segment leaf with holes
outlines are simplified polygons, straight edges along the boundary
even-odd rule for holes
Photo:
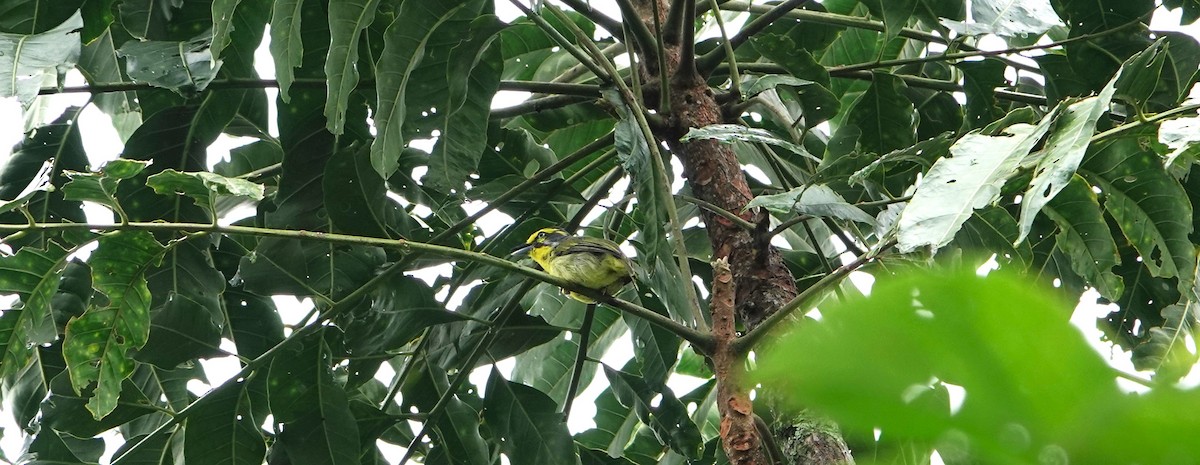
[[[81,316],[73,318],[67,323],[63,352],[75,391],[79,393],[91,383],[97,382],[93,396],[86,406],[98,420],[116,408],[122,381],[131,374],[135,364],[129,352],[142,346],[147,341],[150,327],[149,308],[151,297],[144,274],[159,258],[164,249],[148,231],[135,232],[122,232],[101,237],[98,248],[90,258],[89,263],[92,267],[94,286],[108,297],[109,303],[103,307],[91,307]]]

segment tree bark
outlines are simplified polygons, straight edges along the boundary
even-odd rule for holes
[[[743,211],[753,196],[736,155],[729,146],[710,140],[683,142],[679,140],[689,129],[727,122],[720,105],[703,77],[697,74],[691,60],[681,60],[685,53],[694,55],[694,48],[685,39],[682,44],[664,46],[665,70],[668,74],[670,112],[664,112],[669,124],[657,134],[681,161],[685,177],[694,196],[760,226],[760,232],[769,227],[767,213],[757,210]],[[780,252],[761,237],[714,213],[703,210],[701,214],[713,249],[713,259],[727,259],[732,272],[736,312],[746,328],[752,329],[797,295],[795,280],[784,263]],[[835,425],[803,416],[781,423],[782,418],[776,418],[775,432],[783,450],[785,463],[801,465],[828,465],[854,463],[850,453]],[[633,0],[634,8],[648,28],[655,32],[655,14],[657,1],[658,24],[665,24],[670,5],[667,0]],[[651,95],[660,91],[659,63],[646,60],[640,60],[643,80]],[[683,20],[683,28],[693,27],[693,21]],[[738,381],[718,378],[719,385]],[[646,102],[656,102],[647,95]]]

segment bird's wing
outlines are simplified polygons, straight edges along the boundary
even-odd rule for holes
[[[560,247],[555,250],[555,255],[568,255],[578,253],[582,253],[605,254],[620,258],[625,257],[618,248],[604,244],[599,244],[591,242],[581,242],[570,244],[565,247]]]

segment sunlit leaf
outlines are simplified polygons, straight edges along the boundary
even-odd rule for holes
[[[84,26],[81,14],[76,13],[53,29],[38,33],[23,34],[0,32],[0,98],[17,96],[22,103],[29,103],[36,95],[45,75],[49,73],[57,73],[73,66],[79,56],[81,47],[79,30]]]

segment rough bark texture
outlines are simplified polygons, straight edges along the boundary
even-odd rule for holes
[[[668,123],[658,134],[683,164],[685,177],[695,197],[720,207],[764,228],[768,226],[766,212],[742,210],[753,197],[736,155],[729,146],[706,140],[684,143],[679,140],[689,129],[726,122],[721,107],[705,80],[692,69],[680,69],[681,54],[693,52],[691,45],[683,47],[668,44],[664,56],[670,84],[669,90],[670,112],[664,112]],[[765,241],[756,240],[755,235],[719,215],[703,210],[702,216],[716,259],[726,258],[732,271],[737,315],[748,329],[754,327],[797,295],[794,278],[784,264],[781,253]],[[826,465],[854,463],[849,451],[835,426],[815,428],[809,426],[822,423],[806,418],[799,418],[776,428],[778,443],[786,445],[784,463],[802,465]],[[658,6],[659,23],[665,24],[669,4],[668,0],[632,0],[634,8],[650,30],[654,31],[654,1]],[[641,60],[643,81],[649,94],[656,94],[659,86],[658,64]],[[736,381],[718,377],[719,386],[736,387]],[[725,436],[723,419],[723,442],[741,440]],[[692,27],[692,21],[683,21],[684,27]],[[744,408],[750,409],[748,399]],[[647,103],[657,101],[647,98]],[[722,410],[732,406],[722,405]]]
[[[744,358],[732,350],[731,345],[736,338],[734,310],[735,304],[734,278],[726,259],[720,258],[713,263],[714,273],[710,308],[712,313],[713,331],[715,343],[713,358],[714,371],[718,380],[716,402],[720,416],[720,437],[726,455],[732,465],[769,465],[761,446],[762,442],[755,424],[752,403],[742,381],[745,365]]]

